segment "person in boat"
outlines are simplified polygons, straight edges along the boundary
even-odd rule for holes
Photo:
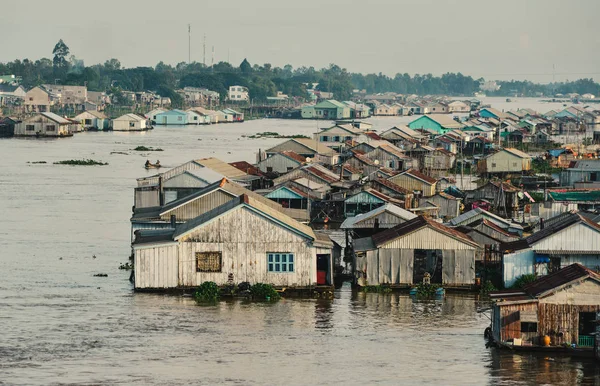
[[[147,159],[145,163],[145,167],[149,167],[151,165],[149,160]]]
[[[160,162],[158,159],[155,164],[156,166],[160,166]]]

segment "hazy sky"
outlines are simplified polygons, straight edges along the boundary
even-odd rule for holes
[[[528,79],[541,82],[551,82],[554,64],[557,80],[593,77],[600,81],[600,0],[366,0],[361,1],[321,0],[290,1],[286,0],[180,0],[162,1],[106,0],[102,1],[70,0],[19,0],[3,2],[0,23],[2,29],[0,60],[51,58],[54,44],[62,37],[73,53],[89,65],[117,57],[125,67],[153,66],[160,61],[175,64],[188,59],[187,23],[192,25],[192,60],[203,62],[202,39],[206,33],[206,62],[210,65],[212,46],[215,46],[215,62],[228,60],[237,67],[245,56],[253,64],[271,63],[274,67],[292,64],[295,68],[304,65],[319,68],[335,63],[353,72],[382,72],[392,76],[397,72],[413,74],[456,72],[489,79]]]

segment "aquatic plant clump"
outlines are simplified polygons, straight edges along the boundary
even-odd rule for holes
[[[194,299],[199,303],[214,303],[218,301],[220,297],[220,290],[218,286],[215,282],[207,281],[209,282],[203,282],[197,289],[194,293]]]
[[[438,286],[434,284],[420,283],[416,286],[416,296],[420,298],[433,298],[436,296],[436,292],[438,288]]]
[[[271,285],[262,283],[256,283],[250,287],[250,293],[254,300],[263,300],[272,301],[279,300],[281,296]]]
[[[163,151],[163,149],[159,148],[148,147],[142,146],[138,146],[135,148],[131,150],[138,151]]]
[[[292,138],[296,139],[301,138],[310,138],[310,137],[303,135],[299,134],[287,135],[283,135],[276,132],[263,132],[259,133],[256,133],[258,134],[248,136],[247,138],[251,139],[266,138],[277,138],[281,139],[288,138]]]
[[[104,163],[100,161],[96,161],[91,159],[86,159],[88,160],[66,160],[55,162],[53,163],[56,165],[63,165],[82,166],[101,166],[108,165],[108,163]]]

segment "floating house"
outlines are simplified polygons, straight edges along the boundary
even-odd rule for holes
[[[514,350],[558,351],[578,355],[587,354],[592,358],[596,337],[596,325],[597,315],[600,310],[600,275],[590,269],[578,264],[572,264],[527,285],[522,289],[492,292],[490,296],[493,302],[492,311],[492,337],[494,342],[502,347],[508,347]]]
[[[72,136],[74,132],[78,132],[78,124],[68,119],[61,117],[56,114],[48,112],[42,112],[30,117],[15,125],[14,134],[16,136],[51,137],[63,137]]]
[[[373,285],[388,284],[394,286],[409,286],[415,283],[421,283],[426,272],[430,274],[432,283],[442,284],[446,287],[471,287],[475,282],[475,259],[476,253],[480,246],[474,241],[459,231],[449,228],[427,217],[420,216],[389,229],[376,234],[371,237],[354,240],[355,266],[359,285]]]
[[[199,119],[199,114],[192,111],[188,112],[176,109],[166,111],[155,114],[153,121],[154,121],[155,125],[185,125],[193,123],[198,125]]]
[[[525,274],[533,274],[541,276],[558,269],[576,263],[596,270],[600,265],[600,225],[580,213],[565,213],[552,219],[544,221],[542,229],[521,240],[508,243],[502,245],[503,255],[503,271],[504,285],[508,287],[514,284],[517,278]]]
[[[110,129],[110,121],[107,116],[102,113],[98,111],[93,110],[89,110],[81,113],[73,118],[74,121],[80,122],[81,127],[86,130],[95,130],[104,131]]]
[[[333,282],[332,242],[327,236],[317,235],[311,228],[248,196],[244,195],[174,228],[162,230],[137,231],[134,243],[135,290],[194,289],[207,280],[222,286],[233,283],[270,283],[277,288],[311,289],[317,286],[331,286]]]
[[[129,113],[130,114],[125,114],[117,118],[112,121],[113,129],[115,131],[143,131],[151,129],[152,127],[149,120],[145,117],[137,114]]]

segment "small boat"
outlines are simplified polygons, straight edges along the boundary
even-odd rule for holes
[[[157,169],[161,167],[160,163],[152,164],[153,163],[148,163],[143,166],[147,169]]]

